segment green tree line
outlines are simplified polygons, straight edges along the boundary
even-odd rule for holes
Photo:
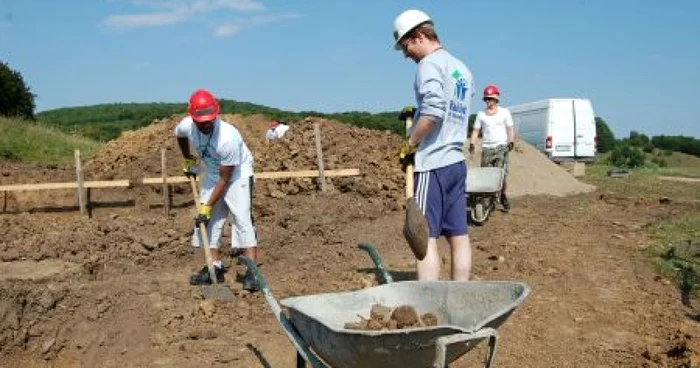
[[[117,138],[122,131],[136,129],[149,125],[155,120],[186,113],[187,107],[186,103],[117,103],[89,106],[63,108],[42,112],[35,115],[39,124],[53,127],[69,133],[76,134],[100,141],[107,141]],[[302,119],[307,116],[316,116],[328,119],[333,119],[351,125],[379,130],[387,130],[397,133],[403,132],[403,125],[397,118],[398,112],[369,113],[363,112],[323,113],[312,111],[291,112],[252,103],[221,99],[219,101],[222,113],[239,114],[246,116],[254,114],[262,114],[273,119],[283,119],[291,122]]]

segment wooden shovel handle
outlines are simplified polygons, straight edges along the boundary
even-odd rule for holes
[[[217,285],[218,283],[214,267],[209,245],[209,241],[207,232],[206,227],[203,223],[199,223],[198,226],[202,243],[204,250],[205,258],[211,281],[212,281],[213,285]],[[191,176],[190,181],[196,208],[199,206],[199,200],[197,186],[194,178]]]
[[[406,199],[414,197],[414,168],[412,163],[407,165],[405,169],[406,191]],[[409,131],[413,124],[413,117],[406,117],[405,122],[406,135],[409,136]]]

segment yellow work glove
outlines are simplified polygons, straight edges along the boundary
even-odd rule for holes
[[[183,159],[182,170],[183,174],[188,178],[196,178],[196,177],[198,173],[198,167],[199,163],[197,159],[194,157],[190,157],[192,158],[185,158]]]
[[[401,111],[399,115],[399,120],[404,121],[409,117],[414,117],[416,110],[417,109],[413,106],[405,106]]]
[[[195,216],[195,221],[196,225],[202,224],[207,225],[210,220],[211,220],[212,212],[212,206],[204,204],[200,204],[198,209],[198,213],[196,217]]]
[[[418,146],[409,143],[409,140],[405,140],[402,144],[398,154],[399,160],[403,170],[405,170],[406,166],[414,163],[415,152],[416,152]]]

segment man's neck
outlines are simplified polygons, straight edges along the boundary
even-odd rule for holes
[[[432,42],[430,46],[429,46],[427,50],[426,55],[428,55],[434,52],[443,48],[441,44],[437,42]]]

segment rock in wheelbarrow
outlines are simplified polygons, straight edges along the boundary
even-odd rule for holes
[[[345,324],[345,329],[358,330],[368,330],[372,331],[383,330],[393,330],[417,327],[425,327],[436,326],[438,322],[437,316],[433,313],[428,312],[420,316],[413,306],[405,305],[400,306],[393,309],[389,307],[378,304],[374,304],[371,308],[370,313],[370,318],[368,319],[362,316],[358,316],[361,322],[349,322]]]

